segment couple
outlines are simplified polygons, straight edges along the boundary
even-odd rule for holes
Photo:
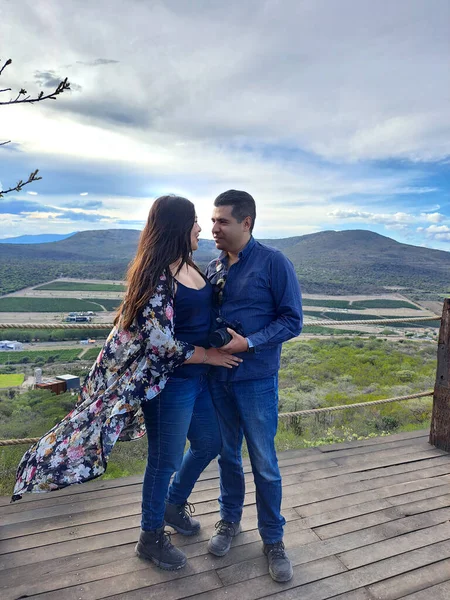
[[[239,531],[246,491],[240,450],[245,435],[255,482],[258,525],[271,575],[277,581],[289,581],[293,570],[282,543],[284,520],[281,514],[281,480],[274,443],[277,426],[278,383],[277,378],[282,343],[300,333],[302,325],[301,295],[294,269],[282,253],[257,242],[252,236],[256,214],[255,201],[247,192],[231,190],[219,195],[214,202],[212,231],[216,246],[223,253],[209,264],[204,276],[191,258],[198,245],[199,227],[192,202],[177,196],[163,196],[154,201],[139,242],[138,250],[127,274],[127,293],[117,315],[114,327],[84,383],[77,406],[24,455],[18,469],[13,501],[19,499],[24,492],[51,490],[86,481],[103,473],[115,441],[134,439],[148,433],[148,458],[143,485],[141,532],[135,552],[164,569],[175,570],[187,564],[185,555],[172,545],[164,523],[186,536],[198,533],[201,524],[193,518],[188,498],[199,476],[212,459],[219,455],[221,517],[207,546],[215,556],[225,556]],[[186,436],[191,444],[183,456]]]

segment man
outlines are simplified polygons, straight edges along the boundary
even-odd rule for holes
[[[263,551],[268,558],[270,574],[275,581],[289,581],[293,574],[291,562],[286,554],[282,540],[285,521],[281,514],[282,485],[274,443],[278,421],[278,374],[282,343],[298,335],[302,328],[301,293],[294,269],[290,261],[279,251],[257,242],[252,235],[256,214],[255,202],[251,195],[242,191],[230,190],[219,195],[214,202],[212,233],[217,247],[222,251],[220,257],[209,264],[206,273],[215,290],[218,327],[232,326],[228,331],[233,338],[222,348],[243,358],[244,362],[231,372],[223,368],[213,368],[210,379],[212,396],[218,414],[223,446],[219,457],[221,518],[208,544],[208,551],[217,556],[224,556],[230,548],[232,540],[240,531],[240,522],[244,504],[245,486],[241,453],[242,443],[245,436],[255,482],[258,528],[264,544]]]

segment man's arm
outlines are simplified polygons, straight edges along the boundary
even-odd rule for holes
[[[303,323],[301,290],[292,264],[282,253],[276,252],[271,263],[271,289],[276,309],[276,319],[261,330],[248,336],[250,342],[257,352],[277,345],[295,337],[301,333]]]
[[[284,342],[300,334],[303,323],[301,293],[299,284],[292,263],[281,253],[276,252],[273,256],[270,275],[272,295],[274,299],[276,311],[276,318],[261,330],[251,334],[245,338],[229,330],[232,337],[231,342],[222,348],[228,352],[246,352],[252,345],[256,353]]]

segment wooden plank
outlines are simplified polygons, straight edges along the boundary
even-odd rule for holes
[[[358,550],[354,550],[337,554],[339,559],[347,568],[352,569],[393,556],[410,551],[417,548],[430,545],[450,538],[450,509],[442,509],[426,514],[428,524],[434,521],[438,524],[430,527],[424,527],[425,520],[423,515],[418,516],[417,521],[417,526],[419,529],[390,540],[384,540],[373,544],[366,548],[364,552]]]
[[[428,443],[418,443],[417,447],[411,446],[406,446],[400,450],[395,448],[389,449],[384,449],[373,453],[355,454],[350,452],[346,455],[336,456],[332,459],[340,466],[353,465],[359,465],[370,464],[374,458],[381,459],[389,459],[393,458],[397,459],[398,463],[402,462],[408,455],[421,451],[425,452],[428,451],[437,456],[442,456],[447,454],[443,451],[429,446]],[[327,456],[333,456],[332,454]]]
[[[422,591],[411,594],[412,595],[405,596],[403,600],[430,600],[431,597],[434,600],[447,600],[450,596],[450,581],[446,581],[446,582],[439,584]]]
[[[388,502],[393,506],[400,504],[413,503],[431,498],[436,496],[436,492],[444,497],[449,493],[448,486],[440,486],[435,489],[432,488],[419,490],[405,493],[400,495],[392,496],[388,497]]]
[[[326,539],[363,528],[368,527],[395,519],[431,511],[440,508],[450,507],[450,494],[443,497],[439,496],[430,500],[402,505],[402,504],[397,505],[394,510],[390,509],[382,510],[338,521],[325,525],[314,527],[314,532],[322,539]]]
[[[418,460],[412,462],[372,468],[361,470],[345,467],[336,467],[317,470],[312,473],[305,473],[299,474],[299,481],[303,481],[324,479],[328,479],[332,480],[332,478],[347,474],[353,474],[358,476],[360,480],[374,478],[378,476],[387,475],[417,471],[427,468],[438,466],[445,466],[450,474],[450,454],[443,456],[435,456],[431,458]]]
[[[369,594],[369,592],[365,588],[361,588],[350,592],[346,592],[345,594],[339,594],[338,596],[334,596],[329,600],[374,600],[373,596]]]
[[[390,502],[391,498],[379,499],[359,504],[341,507],[327,512],[316,514],[301,520],[305,526],[315,529],[323,525],[337,523],[341,521],[382,510],[389,508],[393,506]],[[405,504],[400,501],[396,504],[401,510],[404,516],[410,516],[438,508],[449,506],[446,495],[442,495],[442,487],[440,486],[435,488],[431,488],[425,491],[435,494],[435,497],[429,497],[425,500],[419,500],[411,503],[409,494],[405,494],[398,497],[400,499],[404,498]]]
[[[431,587],[439,583],[447,582],[450,578],[450,558],[434,563],[377,583],[368,588],[373,597],[379,600],[396,600],[405,596]],[[431,548],[434,552],[435,547]]]
[[[219,578],[215,572],[209,572],[181,579],[177,579],[157,585],[149,587],[145,587],[132,591],[128,591],[123,594],[116,594],[107,597],[111,600],[148,600],[149,596],[154,600],[176,600],[186,598],[195,594],[209,592],[222,586]]]
[[[320,451],[325,453],[340,449],[345,449],[355,447],[380,445],[394,441],[406,440],[410,440],[412,445],[414,443],[414,439],[419,438],[428,438],[429,433],[428,430],[419,430],[411,432],[404,432],[392,434],[385,436],[379,436],[363,440],[356,440],[348,442],[335,443],[321,446],[317,446]]]
[[[393,441],[388,441],[384,444],[352,446],[345,448],[338,448],[324,452],[328,458],[334,459],[338,457],[353,456],[357,456],[367,454],[373,454],[395,449],[399,452],[403,452],[407,453],[410,449],[417,450],[418,448],[429,449],[430,447],[427,436],[422,436],[414,439],[414,443],[408,438],[403,440]]]
[[[294,484],[283,486],[283,497],[287,497],[295,495],[301,500],[302,494],[309,504],[315,502],[359,492],[381,488],[403,483],[408,483],[414,481],[427,481],[438,480],[442,483],[450,483],[450,477],[447,466],[445,465],[440,467],[416,471],[411,474],[410,472],[364,480],[360,480],[357,475],[351,474],[325,482],[320,480],[301,484],[302,493],[299,494],[298,489],[299,485]],[[250,500],[246,495],[246,500]]]
[[[365,528],[377,525],[398,519],[404,516],[402,512],[399,508],[390,508],[388,509],[382,510],[344,520],[330,524],[315,528],[314,532],[318,535],[320,539],[327,539]]]
[[[422,480],[407,482],[362,492],[350,494],[315,502],[310,504],[306,504],[295,506],[300,516],[305,517],[336,509],[343,506],[348,506],[365,502],[378,498],[392,498],[413,491],[423,490],[434,487],[442,486],[442,493],[448,493],[447,476],[431,478],[430,480]]]

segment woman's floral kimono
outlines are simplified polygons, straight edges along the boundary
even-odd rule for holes
[[[85,482],[104,473],[112,449],[117,440],[125,441],[139,438],[145,434],[145,427],[140,403],[144,400],[152,400],[164,387],[170,372],[190,357],[194,351],[194,346],[174,339],[173,308],[173,294],[166,277],[162,274],[158,287],[146,306],[128,331],[114,326],[83,385],[76,407],[25,453],[19,465],[12,500],[19,500],[24,492],[42,492],[62,488],[72,484]]]

